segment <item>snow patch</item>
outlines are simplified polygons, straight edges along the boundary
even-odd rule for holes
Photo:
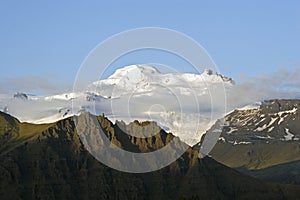
[[[250,142],[242,141],[238,142],[235,140],[233,141],[227,141],[230,143],[234,145],[247,145],[252,143]]]
[[[292,134],[288,128],[285,128],[285,133],[288,134],[284,136],[285,140],[288,141],[292,140],[294,136],[294,134]]]
[[[266,129],[267,128],[267,124],[265,124],[261,127],[257,127],[254,131],[259,131],[260,132]]]
[[[270,136],[268,134],[265,138],[265,136],[254,136],[254,138],[263,139],[263,140],[268,139],[274,139]]]
[[[267,132],[271,132],[274,128],[274,126],[270,127],[267,131]]]
[[[230,134],[237,131],[238,129],[237,128],[229,127],[231,129],[226,133],[229,134]]]
[[[298,109],[295,107],[294,108],[290,110],[282,111],[278,112],[278,114],[280,117],[284,114],[295,114],[296,113]]]
[[[260,102],[254,102],[256,103],[249,104],[241,108],[238,108],[238,110],[246,110],[259,109],[262,103]]]

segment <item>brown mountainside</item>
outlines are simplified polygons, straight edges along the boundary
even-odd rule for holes
[[[256,198],[263,199],[295,199],[300,196],[300,191],[299,187],[269,184],[247,176],[218,163],[209,157],[199,159],[197,151],[190,148],[178,159],[167,167],[153,172],[138,174],[122,172],[109,168],[98,161],[87,151],[75,129],[74,118],[69,118],[50,125],[28,125],[30,128],[11,117],[0,112],[0,129],[1,147],[5,145],[5,149],[1,148],[0,165],[0,199],[252,199]],[[122,148],[135,152],[148,152],[160,148],[168,143],[174,136],[161,130],[151,138],[138,138],[126,135],[114,124],[104,117],[97,117],[107,137],[115,144]],[[141,131],[135,125],[143,126],[143,123],[134,122],[135,126],[127,128],[137,131]],[[22,137],[28,135],[32,137]]]

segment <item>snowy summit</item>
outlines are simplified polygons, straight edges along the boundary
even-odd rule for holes
[[[199,141],[202,134],[219,118],[224,116],[225,96],[223,95],[225,87],[228,90],[232,88],[234,84],[232,79],[207,69],[202,74],[180,73],[170,73],[164,74],[158,71],[155,67],[148,65],[131,65],[117,70],[110,76],[106,79],[91,83],[85,91],[73,92],[50,96],[29,96],[19,93],[13,96],[9,95],[0,95],[0,107],[4,111],[16,117],[22,121],[34,123],[50,123],[73,115],[77,115],[83,112],[89,112],[93,114],[100,115],[103,113],[112,120],[122,120],[129,123],[130,121],[141,120],[155,121],[162,127],[180,137],[182,140],[191,145]]]

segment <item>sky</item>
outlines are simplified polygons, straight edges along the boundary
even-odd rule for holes
[[[70,89],[80,66],[91,50],[101,42],[113,35],[129,29],[145,27],[159,27],[171,29],[181,32],[191,37],[206,49],[218,67],[221,73],[236,80],[243,79],[243,77],[259,77],[270,74],[279,73],[283,70],[287,73],[292,73],[300,67],[300,1],[260,1],[256,0],[248,1],[140,1],[133,0],[129,1],[60,1],[56,0],[48,1],[27,1],[1,0],[0,5],[0,65],[1,69],[0,78],[0,93],[20,91],[34,93],[55,93]],[[123,64],[144,63],[158,63],[159,58],[151,56],[130,56]],[[186,72],[190,71],[180,60],[170,58],[167,63],[179,71]]]

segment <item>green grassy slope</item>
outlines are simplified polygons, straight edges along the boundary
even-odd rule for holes
[[[288,142],[278,141],[267,144],[263,142],[259,142],[247,145],[233,145],[229,143],[223,143],[221,142],[216,145],[210,154],[216,159],[227,166],[234,168],[244,167],[251,170],[257,169],[261,169],[288,162],[300,160],[300,142]]]
[[[43,131],[48,129],[50,127],[54,125],[52,124],[44,124],[38,125],[27,123],[22,123],[20,122],[16,119],[5,113],[1,112],[0,113],[0,155],[5,153],[17,147],[18,146],[23,144],[34,138],[38,137]]]

